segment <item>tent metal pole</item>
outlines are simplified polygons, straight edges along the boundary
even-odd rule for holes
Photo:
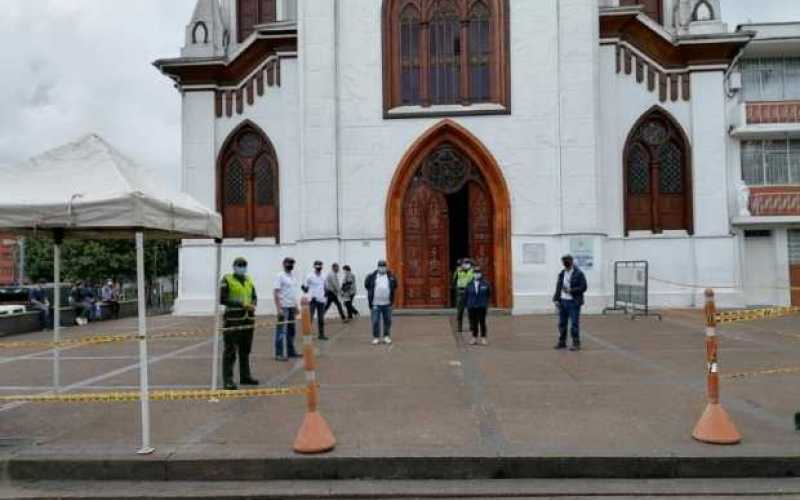
[[[59,344],[60,340],[61,318],[61,295],[60,291],[61,279],[61,247],[62,241],[59,235],[57,235],[54,244],[53,252],[54,266],[54,287],[53,308],[54,308],[53,317],[53,392],[60,392],[60,349]]]
[[[221,279],[222,243],[222,239],[215,239],[215,246],[216,254],[214,280],[213,284],[214,288],[214,323],[213,342],[212,365],[212,372],[211,391],[218,390],[219,376],[219,358],[220,338],[222,334],[222,328],[221,307],[220,302],[221,296],[220,285]],[[218,401],[215,397],[210,401]]]
[[[147,342],[146,315],[144,260],[144,236],[141,231],[136,233],[137,280],[139,352],[140,362],[140,391],[141,413],[142,447],[137,453],[141,455],[151,454],[155,451],[150,442],[150,420],[149,387],[148,373],[149,369]]]

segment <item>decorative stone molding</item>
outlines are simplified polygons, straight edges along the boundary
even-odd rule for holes
[[[749,210],[752,216],[775,216],[800,215],[800,186],[778,186],[774,187],[750,187]]]
[[[235,112],[239,115],[244,113],[245,99],[247,105],[254,105],[256,96],[263,97],[265,90],[265,82],[267,87],[281,87],[281,81],[280,71],[281,65],[281,57],[274,57],[267,60],[263,66],[240,87],[233,89],[220,89],[215,91],[215,113],[217,118],[233,116],[235,103]]]
[[[633,48],[618,42],[615,47],[616,53],[616,70],[618,74],[630,75],[635,72],[635,81],[642,85],[646,85],[649,92],[654,92],[658,86],[659,101],[663,103],[669,100],[674,102],[680,100],[689,101],[691,97],[690,82],[690,75],[688,70],[679,73],[675,72],[666,72],[662,69],[649,62]]]

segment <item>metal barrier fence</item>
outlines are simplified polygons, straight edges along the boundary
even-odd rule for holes
[[[626,314],[630,314],[632,319],[638,317],[655,316],[662,320],[661,314],[651,313],[649,307],[649,263],[645,261],[617,261],[614,265],[614,299],[613,306],[604,309],[603,314],[613,311],[620,311]]]

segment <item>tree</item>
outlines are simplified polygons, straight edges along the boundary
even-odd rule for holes
[[[62,281],[71,282],[80,280],[92,282],[100,282],[109,278],[121,281],[134,281],[136,277],[136,260],[134,239],[128,240],[65,240],[62,246]],[[179,245],[178,241],[147,240],[145,247],[145,263],[148,282],[152,282],[153,277],[171,276],[177,273],[178,265],[178,249]],[[53,281],[53,241],[45,238],[27,238],[26,243],[26,266],[28,277],[34,281],[41,279]]]

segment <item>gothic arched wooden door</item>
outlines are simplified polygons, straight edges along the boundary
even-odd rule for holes
[[[494,283],[493,260],[494,249],[493,244],[493,211],[491,199],[483,186],[477,182],[471,180],[468,184],[469,224],[469,243],[470,255],[477,265],[481,267],[481,270],[490,283]]]
[[[408,189],[404,202],[404,220],[403,224],[405,265],[402,279],[404,283],[404,303],[406,307],[435,308],[447,307],[449,293],[448,265],[449,255],[449,224],[447,203],[443,194],[432,189],[417,177]]]

